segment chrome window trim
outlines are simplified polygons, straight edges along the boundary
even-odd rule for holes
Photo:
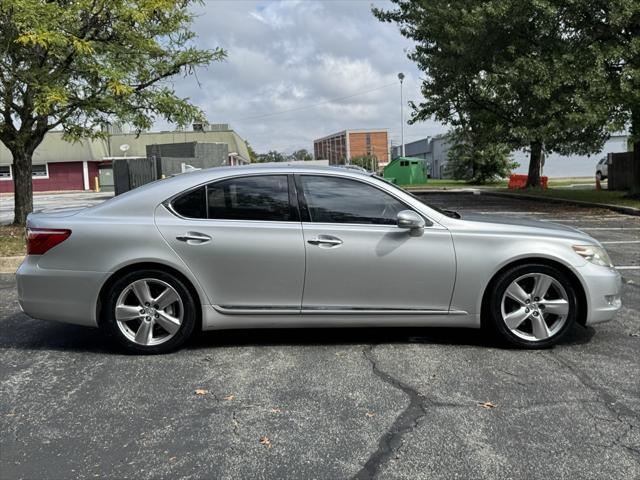
[[[218,178],[200,183],[192,187],[177,193],[166,199],[161,204],[171,213],[180,219],[192,221],[256,222],[294,224],[301,223],[317,225],[324,225],[373,226],[378,227],[382,226],[395,227],[389,224],[331,223],[303,222],[300,220],[277,221],[267,220],[248,220],[197,218],[184,217],[175,211],[172,206],[172,202],[178,197],[204,186],[206,190],[208,184],[213,184],[235,178],[245,177],[264,176],[282,175],[287,176],[291,175],[296,176],[317,176],[336,177],[351,180],[365,184],[377,189],[390,196],[424,218],[426,223],[425,228],[429,228],[447,230],[445,227],[397,195],[394,191],[387,190],[381,186],[369,181],[366,179],[347,176],[338,171],[334,172],[314,172],[312,173],[293,170],[288,172],[257,172],[245,174],[239,173]]]

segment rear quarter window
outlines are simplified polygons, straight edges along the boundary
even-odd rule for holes
[[[186,218],[203,219],[207,219],[206,202],[206,187],[202,186],[182,194],[173,200],[171,204],[172,209],[179,215]]]

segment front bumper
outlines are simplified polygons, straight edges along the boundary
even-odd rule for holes
[[[107,277],[107,273],[97,272],[43,269],[38,266],[39,256],[27,256],[16,272],[19,305],[25,313],[33,318],[57,321],[87,326],[97,326],[96,309],[97,301],[100,289]]]
[[[611,320],[622,306],[621,299],[622,278],[619,272],[613,268],[608,268],[589,263],[577,269],[581,277],[587,299],[588,307],[588,311],[586,319],[586,326]]]

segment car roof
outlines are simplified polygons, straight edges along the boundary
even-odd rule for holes
[[[189,172],[193,174],[198,173],[208,176],[212,173],[220,173],[219,177],[228,176],[225,174],[231,172],[246,173],[255,172],[259,173],[270,172],[278,173],[283,172],[291,173],[300,172],[315,172],[324,173],[328,172],[351,173],[362,174],[360,169],[347,168],[350,166],[348,165],[321,166],[315,165],[306,165],[299,163],[290,163],[282,162],[282,164],[275,165],[273,164],[253,164],[238,166],[215,167]],[[369,177],[369,174],[364,175]]]

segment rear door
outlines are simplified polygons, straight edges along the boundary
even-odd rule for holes
[[[305,266],[305,250],[297,206],[291,202],[289,181],[294,181],[284,174],[261,174],[223,179],[194,189],[178,196],[165,206],[160,207],[156,214],[156,223],[163,237],[185,262],[198,279],[216,308],[226,313],[252,312],[259,313],[272,313],[277,310],[286,313],[298,313],[300,309]]]
[[[304,313],[359,313],[382,314],[392,311],[409,314],[427,310],[436,313],[448,313],[454,284],[456,265],[451,235],[444,227],[434,224],[425,228],[423,236],[411,236],[408,231],[397,227],[397,213],[410,208],[389,193],[366,182],[342,176],[301,174],[296,179],[296,185],[301,193],[301,209],[307,261],[302,309]]]

